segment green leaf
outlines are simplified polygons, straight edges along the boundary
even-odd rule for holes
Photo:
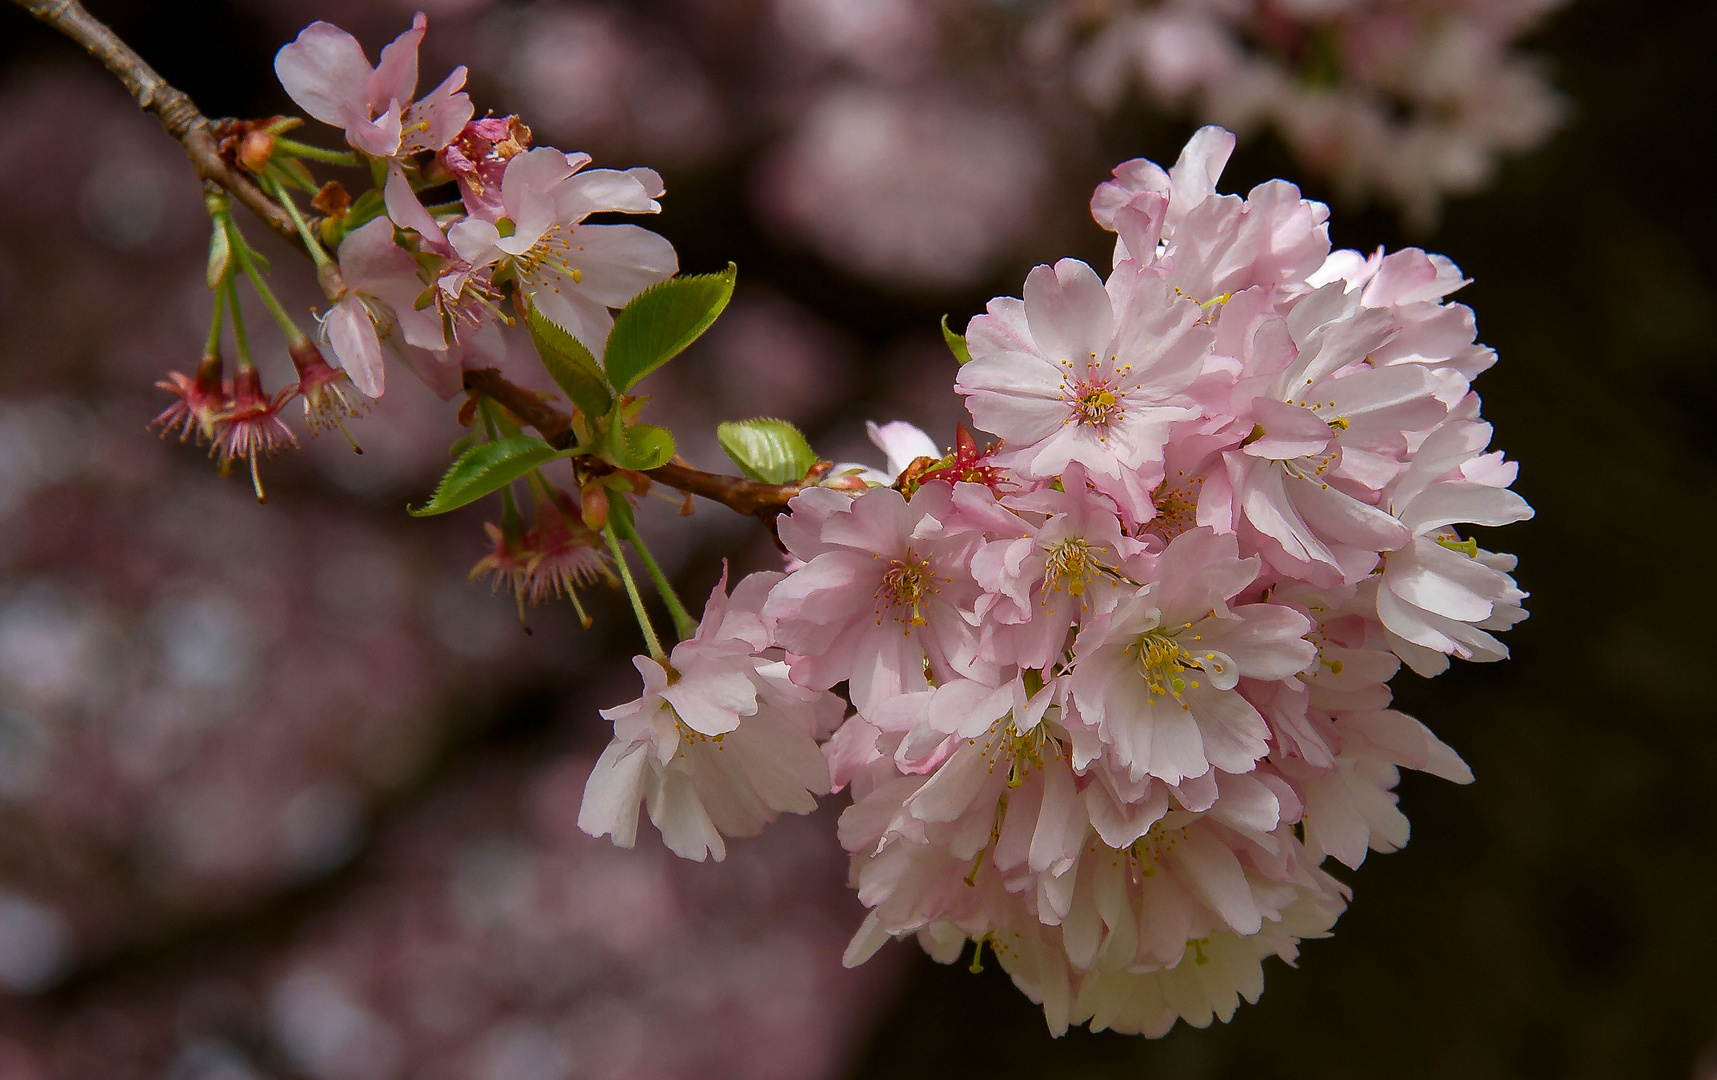
[[[271,176],[284,183],[297,187],[314,195],[320,189],[304,164],[296,158],[275,156],[271,158],[265,171]]]
[[[479,444],[483,437],[483,431],[474,429],[455,441],[449,448],[449,456],[457,458]]]
[[[566,452],[557,450],[539,438],[519,436],[482,444],[469,449],[448,469],[429,503],[418,509],[407,508],[409,513],[418,517],[441,514],[470,503],[558,457],[565,456]]]
[[[622,468],[637,471],[645,471],[665,464],[674,456],[675,444],[672,435],[666,429],[648,424],[626,425],[617,413],[610,417],[609,438],[609,449],[614,462]]]
[[[676,277],[652,286],[639,293],[617,315],[606,344],[603,358],[609,382],[620,392],[627,392],[641,379],[684,350],[708,328],[729,303],[738,269],[732,262],[721,274]]]
[[[718,439],[724,450],[746,476],[765,483],[786,484],[802,479],[817,462],[818,457],[801,432],[787,421],[769,418],[759,418],[745,421],[721,423],[717,430]]]
[[[612,401],[602,370],[588,349],[571,334],[539,311],[535,306],[531,306],[526,314],[533,342],[547,371],[573,404],[588,417],[601,417],[609,411]]]
[[[952,331],[948,324],[948,317],[944,315],[941,321],[941,327],[946,343],[957,360],[959,364],[963,365],[970,362],[972,358],[965,337]]]

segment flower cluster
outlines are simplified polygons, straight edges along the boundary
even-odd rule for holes
[[[1470,529],[1526,519],[1532,511],[1510,488],[1517,468],[1492,451],[1471,382],[1496,356],[1476,342],[1472,311],[1445,298],[1465,282],[1449,260],[1411,248],[1386,255],[1330,250],[1326,208],[1279,180],[1239,197],[1214,190],[1235,138],[1205,127],[1171,169],[1128,161],[1092,197],[1093,217],[1118,237],[1109,276],[1072,259],[1031,271],[1020,299],[999,297],[952,342],[963,355],[956,383],[976,426],[1001,438],[982,452],[966,430],[949,456],[904,424],[872,429],[891,466],[862,491],[807,486],[778,524],[790,569],[716,590],[699,631],[664,659],[639,658],[647,693],[609,715],[617,735],[590,779],[580,826],[630,846],[642,802],[675,852],[701,859],[783,811],[804,813],[825,788],[852,790],[839,830],[866,918],[847,951],[850,964],[907,934],[945,963],[973,941],[976,967],[986,945],[1059,1034],[1071,1024],[1161,1035],[1179,1018],[1201,1027],[1261,993],[1264,956],[1293,960],[1300,939],[1326,934],[1350,898],[1325,859],[1351,867],[1408,839],[1392,790],[1403,767],[1466,783],[1472,776],[1455,752],[1391,704],[1389,682],[1403,661],[1423,675],[1507,654],[1494,634],[1525,617],[1510,558],[1480,548]],[[836,726],[842,685],[854,711]]]
[[[341,365],[361,391],[374,398],[384,392],[384,347],[446,399],[459,392],[461,369],[503,356],[495,323],[511,323],[499,304],[515,282],[527,301],[597,351],[613,321],[608,309],[621,307],[645,287],[671,277],[679,267],[669,242],[637,226],[586,224],[592,213],[659,213],[662,183],[654,171],[590,169],[590,156],[531,145],[530,132],[515,117],[478,119],[463,86],[467,72],[460,66],[428,95],[416,101],[417,52],[427,27],[421,12],[410,29],[385,48],[373,69],[355,37],[325,22],[314,22],[276,56],[276,72],[293,101],[319,121],[342,128],[347,141],[384,179],[380,204],[371,200],[366,218],[353,201],[340,211],[338,261],[344,287],[322,329]],[[456,182],[458,200],[426,208],[418,192]]]
[[[1064,4],[1050,8],[1035,27],[1035,48],[1044,55],[1069,58],[1077,90],[1094,105],[1114,107],[1134,81],[1165,107],[1188,107],[1205,119],[1239,129],[1271,125],[1305,162],[1331,176],[1349,195],[1382,194],[1422,224],[1434,218],[1443,195],[1470,193],[1487,184],[1500,154],[1527,151],[1545,140],[1563,115],[1562,105],[1535,62],[1512,51],[1510,43],[1567,0],[1300,0],[1294,2],[1171,0],[1165,3],[1104,5]]]
[[[389,355],[447,401],[462,393],[465,370],[501,366],[507,350],[502,330],[530,311],[599,356],[617,309],[679,270],[675,250],[663,237],[634,225],[587,223],[593,213],[659,213],[663,184],[655,171],[591,169],[588,155],[532,146],[531,132],[515,117],[476,117],[460,66],[425,96],[417,99],[418,51],[428,25],[422,14],[371,63],[355,37],[329,23],[315,21],[278,52],[274,69],[290,97],[308,116],[341,130],[350,150],[328,150],[284,137],[299,121],[229,122],[223,144],[292,217],[331,303],[319,320],[323,350],[296,326],[266,285],[263,258],[243,239],[224,196],[208,200],[214,227],[208,277],[217,298],[208,343],[194,375],[173,372],[159,384],[176,398],[155,420],[164,431],[208,441],[223,471],[247,461],[259,500],[263,495],[258,462],[282,447],[299,445],[280,415],[291,400],[301,398],[309,432],[340,427],[384,394]],[[597,532],[607,503],[580,507],[558,486],[533,473],[534,523],[527,528],[509,493],[502,523],[489,525],[491,547],[471,576],[491,575],[521,603],[574,594],[574,587],[616,578]],[[248,280],[280,324],[299,379],[270,396],[252,359],[238,298],[239,277]],[[515,421],[472,398],[459,419],[492,440],[519,433]],[[304,160],[364,170],[375,187],[354,198],[339,180],[316,186]],[[222,353],[223,317],[230,311],[238,371],[229,377]],[[313,193],[319,217],[306,222],[294,202],[292,187]],[[425,205],[425,196],[443,188],[448,200]],[[618,479],[607,486],[634,490],[644,485]]]

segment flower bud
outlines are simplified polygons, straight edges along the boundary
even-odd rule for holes
[[[247,132],[239,143],[235,155],[239,163],[250,172],[260,174],[267,166],[272,156],[273,136],[266,131],[258,129]]]
[[[608,493],[602,484],[593,481],[581,486],[581,516],[586,527],[593,531],[599,531],[605,527],[608,510]]]

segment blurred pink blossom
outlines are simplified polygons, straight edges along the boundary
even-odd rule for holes
[[[762,220],[809,244],[825,258],[894,292],[927,286],[950,287],[972,283],[992,271],[1034,227],[1047,178],[1044,137],[1029,117],[999,107],[970,103],[949,92],[847,85],[831,88],[813,103],[801,122],[761,164],[753,199]]]

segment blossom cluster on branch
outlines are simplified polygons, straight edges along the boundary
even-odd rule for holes
[[[1214,192],[1234,136],[1206,127],[1169,172],[1141,159],[1123,164],[1092,198],[1096,221],[1119,234],[1109,277],[1074,259],[1032,271],[1021,299],[999,298],[950,343],[963,362],[956,381],[977,426],[1003,439],[982,452],[964,427],[951,454],[904,424],[874,430],[898,474],[858,494],[816,487],[798,494],[778,528],[791,568],[716,590],[697,633],[666,657],[639,657],[646,695],[609,713],[617,733],[590,780],[580,826],[632,845],[642,803],[673,851],[696,860],[724,854],[723,836],[750,835],[779,812],[806,812],[830,786],[853,791],[839,830],[867,916],[846,957],[859,963],[890,938],[912,934],[941,961],[988,946],[1058,1034],[1073,1023],[1158,1035],[1180,1018],[1200,1026],[1260,994],[1264,956],[1293,960],[1299,939],[1327,933],[1350,896],[1323,861],[1358,867],[1368,850],[1392,851],[1408,839],[1392,790],[1402,766],[1468,782],[1462,760],[1418,721],[1391,709],[1389,682],[1402,662],[1433,676],[1454,656],[1483,661],[1507,655],[1494,634],[1525,617],[1510,557],[1483,550],[1466,530],[1529,518],[1470,384],[1496,357],[1476,342],[1472,311],[1444,298],[1465,282],[1449,260],[1412,249],[1384,255],[1329,250],[1326,209],[1279,180],[1239,197]],[[839,720],[843,684],[855,713]]]
[[[221,146],[291,218],[332,304],[321,322],[336,368],[283,311],[220,193],[209,193],[214,319],[202,365],[163,384],[178,397],[160,423],[251,466],[291,436],[278,413],[300,395],[311,427],[341,424],[382,393],[390,355],[450,399],[465,390],[456,460],[419,514],[443,513],[498,493],[503,512],[475,574],[493,573],[523,605],[602,578],[624,586],[644,643],[641,697],[604,713],[615,735],[589,777],[577,825],[629,848],[645,811],[673,852],[698,861],[835,791],[851,790],[839,833],[866,916],[846,954],[851,965],[909,934],[939,961],[991,952],[1059,1034],[1073,1023],[1160,1036],[1179,1019],[1202,1026],[1262,992],[1263,960],[1330,931],[1351,893],[1325,866],[1400,847],[1409,833],[1393,793],[1400,767],[1470,781],[1459,755],[1392,704],[1390,682],[1403,662],[1423,676],[1508,655],[1495,634],[1526,617],[1511,557],[1483,549],[1473,531],[1530,518],[1471,384],[1497,357],[1477,342],[1473,312],[1446,298],[1466,282],[1450,260],[1421,251],[1331,251],[1327,208],[1280,179],[1235,196],[1215,191],[1236,139],[1217,126],[1198,130],[1171,170],[1142,159],[1122,163],[1091,198],[1093,219],[1117,238],[1108,276],[1075,259],[1033,269],[1019,298],[997,298],[959,334],[943,326],[972,425],[1000,440],[985,446],[962,424],[950,449],[904,423],[872,428],[887,469],[822,462],[795,427],[766,417],[720,425],[718,439],[745,477],[702,474],[676,459],[670,431],[641,421],[637,385],[699,337],[726,308],[736,272],[682,277],[668,241],[634,225],[589,223],[592,213],[654,213],[663,185],[654,171],[590,169],[588,156],[535,147],[517,117],[475,119],[460,69],[415,101],[422,15],[371,64],[351,35],[317,22],[279,53],[276,72],[307,114],[343,131],[350,151],[290,140],[294,120],[227,124]],[[715,588],[699,621],[686,611],[634,525],[633,504],[658,481],[767,519],[788,556],[785,567]],[[236,291],[243,275],[280,323],[301,380],[270,398],[251,362]],[[494,370],[503,327],[524,328],[567,407],[511,383]],[[305,160],[359,169],[374,185],[360,195],[312,180]],[[675,636],[659,636],[630,565],[636,558],[669,612]],[[238,370],[225,375],[222,311],[231,312]],[[315,221],[301,216],[292,189],[314,192]],[[528,529],[515,501],[520,484],[535,513]]]

